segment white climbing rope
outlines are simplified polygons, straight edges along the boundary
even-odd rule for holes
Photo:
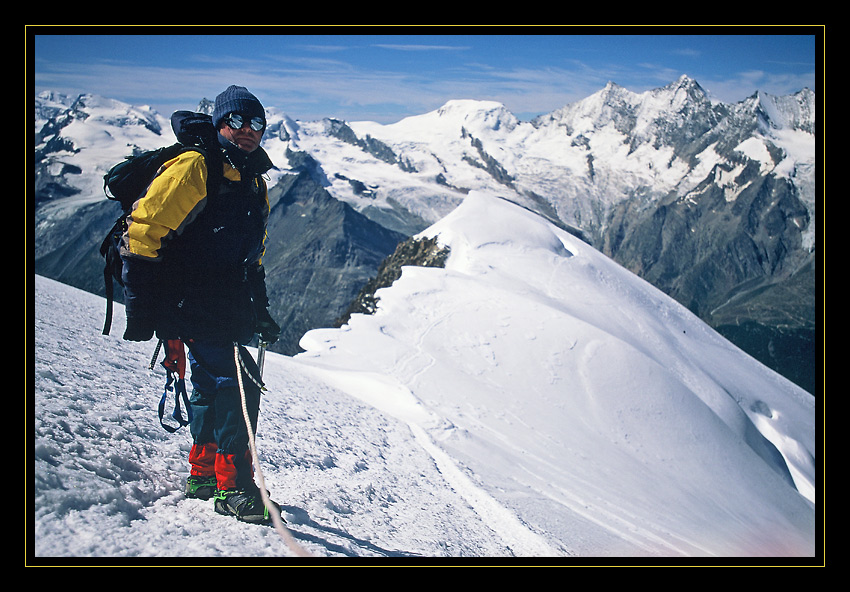
[[[258,481],[259,490],[266,508],[272,520],[275,529],[290,549],[298,556],[307,557],[312,556],[297,543],[291,533],[284,525],[279,513],[270,499],[268,495],[259,461],[256,443],[247,408],[245,391],[242,378],[243,370],[255,383],[259,384],[244,367],[241,357],[238,343],[234,343],[234,356],[237,372],[237,377],[241,395],[243,415],[248,434],[250,447]]]

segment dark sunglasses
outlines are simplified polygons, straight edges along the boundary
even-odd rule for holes
[[[244,124],[244,120],[242,115],[238,113],[230,113],[226,118],[226,122],[229,127],[235,130],[238,130],[242,128]],[[263,119],[259,117],[254,117],[249,120],[249,125],[251,129],[258,132],[263,130],[265,126]]]

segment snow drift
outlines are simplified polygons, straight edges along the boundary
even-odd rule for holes
[[[355,315],[344,329],[310,331],[301,342],[308,351],[295,359],[330,371],[327,377],[342,389],[426,431],[476,482],[485,484],[489,494],[564,552],[682,555],[811,553],[815,466],[815,409],[813,397],[743,354],[681,306],[569,234],[509,202],[474,192],[457,210],[423,233],[452,249],[445,269],[408,268],[391,288],[377,292],[381,302],[375,316]]]
[[[444,269],[407,267],[392,287],[380,291],[376,315],[354,315],[344,328],[312,331],[302,338],[305,353],[292,358],[268,354],[258,444],[265,481],[299,543],[316,557],[707,557],[815,556],[815,402],[807,393],[742,353],[679,305],[582,242],[520,207],[489,195],[473,192],[457,210],[424,232],[452,250]],[[162,370],[146,371],[153,345],[122,342],[120,307],[112,336],[99,336],[103,299],[36,277],[34,449],[34,554],[38,557],[286,556],[287,550],[272,530],[214,515],[211,504],[182,498],[190,436],[184,429],[172,436],[160,428],[154,409],[165,380]]]

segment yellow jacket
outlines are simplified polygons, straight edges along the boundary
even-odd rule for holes
[[[206,205],[208,172],[205,157],[198,151],[190,150],[182,153],[162,166],[162,171],[153,181],[144,197],[137,201],[128,220],[128,227],[121,255],[157,260],[161,257],[161,250],[165,242],[182,233],[186,226],[194,220]],[[224,179],[236,182],[241,180],[240,172],[225,161],[224,166]],[[268,212],[267,188],[263,185],[264,198]]]

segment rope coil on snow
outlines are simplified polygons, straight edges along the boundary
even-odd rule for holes
[[[241,397],[243,415],[249,438],[249,443],[257,476],[260,493],[274,525],[275,529],[290,549],[298,556],[307,557],[312,556],[296,542],[290,532],[284,525],[279,513],[271,502],[266,489],[262,472],[259,461],[256,443],[248,412],[242,375],[244,371],[261,389],[263,385],[256,381],[245,368],[240,353],[239,344],[234,342],[234,355],[237,371],[237,376]]]

